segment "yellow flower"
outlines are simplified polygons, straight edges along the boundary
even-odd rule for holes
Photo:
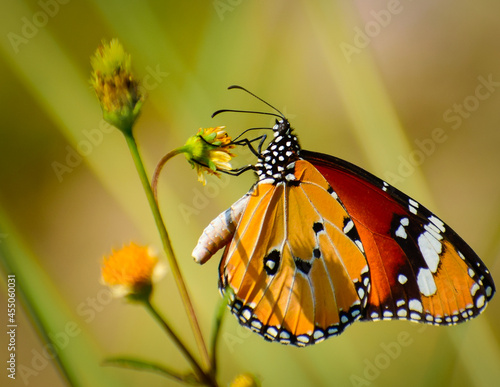
[[[145,247],[132,243],[119,250],[114,250],[110,256],[103,258],[101,270],[102,277],[102,281],[105,285],[109,286],[116,297],[122,297],[127,296],[133,298],[149,297],[152,289],[152,283],[160,279],[165,273],[165,265],[159,263],[158,258],[151,248]]]
[[[261,385],[260,380],[258,380],[255,376],[250,373],[244,373],[239,375],[231,382],[229,386],[232,387],[260,387]]]
[[[185,153],[186,158],[197,171],[198,175],[198,180],[205,185],[206,181],[203,173],[219,176],[218,170],[231,170],[230,159],[236,156],[229,151],[236,146],[231,143],[231,137],[226,133],[224,125],[213,128],[200,128],[195,136],[190,137],[185,144],[180,150]]]
[[[125,52],[123,47],[117,39],[113,39],[108,45],[104,40],[91,59],[91,63],[93,70],[91,76],[91,83],[94,88],[102,108],[104,119],[122,131],[131,131],[132,126],[139,114],[146,95],[141,93],[139,83],[135,78],[131,70],[131,59],[129,54]]]

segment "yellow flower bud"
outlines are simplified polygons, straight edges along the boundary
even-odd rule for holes
[[[253,374],[249,373],[244,373],[239,375],[231,382],[229,386],[232,387],[260,387],[261,385],[260,380],[256,378]]]
[[[145,98],[145,95],[141,93],[138,82],[135,78],[131,70],[131,59],[129,54],[125,52],[123,47],[117,39],[113,39],[108,45],[104,40],[91,59],[91,63],[93,70],[91,76],[91,83],[95,91],[101,105],[104,119],[108,122],[124,132],[131,132],[133,124],[137,118]]]
[[[236,146],[231,143],[231,139],[226,132],[224,126],[212,128],[200,128],[195,136],[190,137],[181,149],[192,166],[197,170],[198,176],[198,180],[205,185],[206,181],[203,173],[219,176],[218,170],[224,170],[228,171],[232,168],[230,162],[231,158],[236,156],[229,151]]]

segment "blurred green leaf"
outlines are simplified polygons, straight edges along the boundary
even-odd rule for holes
[[[23,306],[44,344],[44,350],[54,354],[54,362],[69,385],[76,386],[119,386],[118,382],[108,375],[99,365],[101,355],[94,344],[93,338],[87,334],[85,327],[80,325],[79,320],[69,308],[63,298],[59,289],[27,248],[0,206],[0,233],[7,236],[0,241],[0,263],[5,274],[14,274],[16,281],[17,307]],[[27,382],[31,382],[30,378],[35,377],[39,370],[18,369],[18,378],[22,378]],[[22,364],[28,364],[24,358]]]

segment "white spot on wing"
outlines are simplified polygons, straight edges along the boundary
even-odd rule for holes
[[[476,301],[476,306],[479,310],[480,309],[485,305],[485,299],[484,295],[482,295],[478,297]]]
[[[313,337],[316,341],[317,340],[321,338],[325,336],[324,335],[322,331],[316,330],[313,335]]]
[[[474,283],[471,288],[470,291],[471,295],[474,297],[476,293],[480,288],[478,284],[476,283]]]
[[[442,251],[442,247],[441,242],[434,237],[430,232],[426,231],[419,235],[418,240],[418,245],[423,257],[426,262],[429,269],[434,273],[436,272],[440,261],[439,255]]]
[[[286,331],[284,330],[283,329],[280,333],[279,337],[282,339],[288,339],[290,338],[290,334]]]
[[[412,320],[416,320],[417,321],[421,320],[421,316],[419,314],[415,313],[410,313],[410,317]]]
[[[429,218],[429,219],[443,234],[445,231],[444,223],[438,218],[433,215],[432,214]]]
[[[347,234],[352,228],[353,228],[354,224],[352,220],[349,220],[349,221],[344,228],[343,232]]]
[[[441,235],[440,231],[434,224],[430,223],[426,225],[424,225],[424,229],[431,234],[434,238],[438,240],[442,240],[443,238],[442,233]]]
[[[402,224],[396,229],[395,234],[395,235],[403,239],[405,239],[407,238],[407,234]]]
[[[309,343],[309,337],[305,335],[299,335],[301,336],[297,336],[297,345],[302,346],[304,346]]]
[[[242,316],[247,320],[249,320],[251,318],[252,314],[250,310],[248,309],[244,309],[242,313]]]
[[[416,299],[410,299],[408,305],[409,305],[409,309],[414,311],[421,312],[423,311],[423,307],[420,301]]]
[[[403,228],[409,225],[409,218],[405,217],[405,218],[400,219],[400,226],[396,229],[395,234],[397,236],[403,239],[405,239],[407,238],[407,234],[405,229]]]
[[[403,285],[407,282],[407,277],[405,275],[401,274],[399,274],[398,277],[398,282]]]
[[[428,297],[436,293],[437,289],[433,276],[430,270],[428,269],[421,268],[418,273],[417,277],[417,281],[418,285],[420,291],[423,295]]]

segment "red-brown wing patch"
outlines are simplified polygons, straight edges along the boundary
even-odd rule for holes
[[[448,226],[424,207],[398,190],[358,167],[334,157],[304,151],[300,154],[317,168],[334,189],[356,225],[369,264],[371,279],[371,291],[363,319],[368,320],[391,319],[406,319],[434,324],[454,324],[471,318],[481,313],[493,295],[495,288],[489,271],[472,249]]]

